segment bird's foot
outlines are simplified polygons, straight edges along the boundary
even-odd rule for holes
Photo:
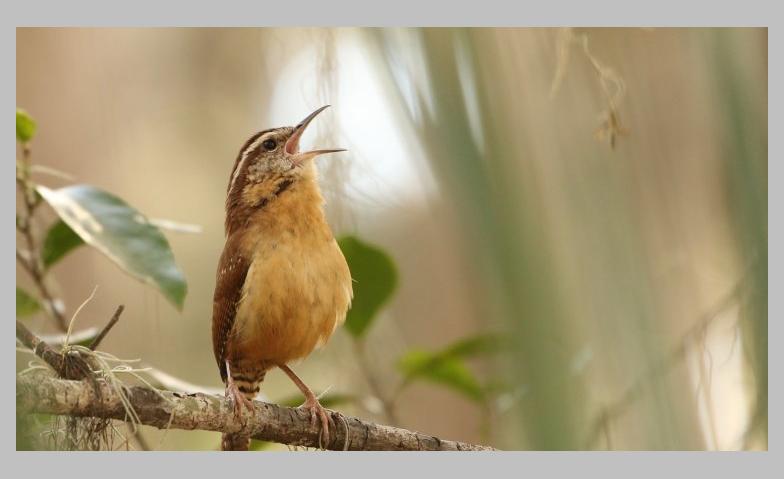
[[[315,396],[309,396],[306,400],[299,408],[309,410],[311,417],[311,427],[316,427],[318,420],[321,424],[321,429],[319,439],[319,446],[324,447],[329,444],[329,421],[328,414],[325,408],[323,407]]]
[[[319,447],[323,448],[329,445],[329,420],[327,412],[323,406],[319,402],[316,396],[294,372],[286,364],[277,365],[286,373],[302,392],[306,399],[300,408],[309,410],[311,417],[311,427],[316,427],[317,417],[321,422],[321,431],[319,437]]]
[[[226,388],[226,398],[232,402],[235,416],[238,420],[242,418],[242,408],[246,409],[249,411],[253,411],[254,407],[252,401],[245,396],[239,389],[234,381],[229,378],[227,387]]]

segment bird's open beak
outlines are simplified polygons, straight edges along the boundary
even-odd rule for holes
[[[330,106],[326,104],[309,115],[295,127],[294,132],[287,141],[284,147],[286,153],[292,156],[292,161],[297,167],[306,161],[322,154],[346,151],[345,149],[327,149],[315,150],[299,153],[299,142],[302,135],[312,120],[320,113]]]

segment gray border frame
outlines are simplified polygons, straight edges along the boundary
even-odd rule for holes
[[[7,66],[16,56],[16,26],[423,26],[547,26],[570,25],[593,26],[769,26],[769,44],[769,85],[782,85],[779,25],[782,19],[773,2],[750,0],[742,2],[687,2],[670,0],[640,3],[600,0],[526,4],[500,0],[442,3],[404,0],[383,3],[357,0],[267,2],[222,0],[208,4],[138,0],[130,2],[71,1],[3,2],[2,52]],[[3,429],[4,450],[11,458],[6,473],[17,474],[88,475],[137,476],[142,469],[156,475],[218,476],[237,473],[279,477],[368,475],[373,477],[438,476],[550,476],[595,474],[604,477],[661,477],[662,473],[731,477],[769,477],[777,462],[775,434],[780,417],[775,406],[769,413],[769,452],[755,453],[623,453],[585,452],[565,453],[523,452],[480,453],[366,453],[356,454],[338,453],[271,453],[252,455],[183,452],[177,453],[103,454],[35,453],[16,452],[12,411],[14,406],[10,394],[1,394],[8,423]],[[7,313],[15,300],[11,300],[11,255],[2,255],[3,286],[0,290]],[[780,286],[781,255],[774,248],[769,256],[769,288]],[[781,223],[775,214],[768,227],[772,244],[782,244]],[[15,203],[13,188],[2,189],[0,207],[9,214]],[[6,68],[2,76],[6,92],[16,85],[15,69]],[[769,404],[781,404],[780,384],[771,380]],[[781,310],[781,298],[772,294],[768,317],[777,318]],[[781,351],[772,346],[769,359],[770,370],[779,371]],[[780,157],[780,138],[774,135],[769,143],[769,157]],[[768,107],[774,130],[781,131],[780,109]],[[9,250],[15,234],[9,225],[2,236],[3,250]],[[780,189],[771,188],[769,200],[775,212],[781,201]],[[769,105],[781,106],[781,95],[777,89],[769,90]],[[769,321],[769,338],[780,339],[780,324]],[[781,168],[776,161],[769,170],[769,178],[781,180]],[[10,114],[3,116],[4,131],[11,132]],[[16,361],[5,362],[11,370]],[[6,113],[16,105],[6,104]],[[4,354],[11,355],[10,346]]]

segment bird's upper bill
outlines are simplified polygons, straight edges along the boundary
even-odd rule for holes
[[[293,163],[297,166],[310,159],[322,154],[346,151],[345,149],[327,149],[315,150],[299,153],[299,142],[302,135],[312,120],[320,113],[330,106],[326,105],[311,113],[294,128],[294,131],[287,141],[284,147],[285,153],[291,155]]]

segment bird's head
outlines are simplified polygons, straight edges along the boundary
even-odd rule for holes
[[[316,110],[295,126],[287,126],[265,130],[255,134],[247,140],[241,149],[235,162],[228,186],[229,193],[236,188],[242,188],[268,180],[283,178],[294,180],[306,173],[312,165],[312,160],[322,154],[345,151],[341,149],[323,149],[300,152],[299,143],[302,135],[310,123],[315,117],[330,105],[326,105]]]
[[[306,180],[310,186],[310,191],[317,190],[315,183],[315,168],[312,160],[321,154],[344,151],[340,149],[324,149],[300,152],[299,141],[310,122],[329,105],[316,110],[295,126],[274,128],[257,133],[247,140],[239,152],[230,177],[226,200],[226,234],[247,225],[247,220],[254,211],[262,211],[272,202],[286,191],[309,191],[296,186]],[[314,196],[314,201],[319,201],[318,196]]]

